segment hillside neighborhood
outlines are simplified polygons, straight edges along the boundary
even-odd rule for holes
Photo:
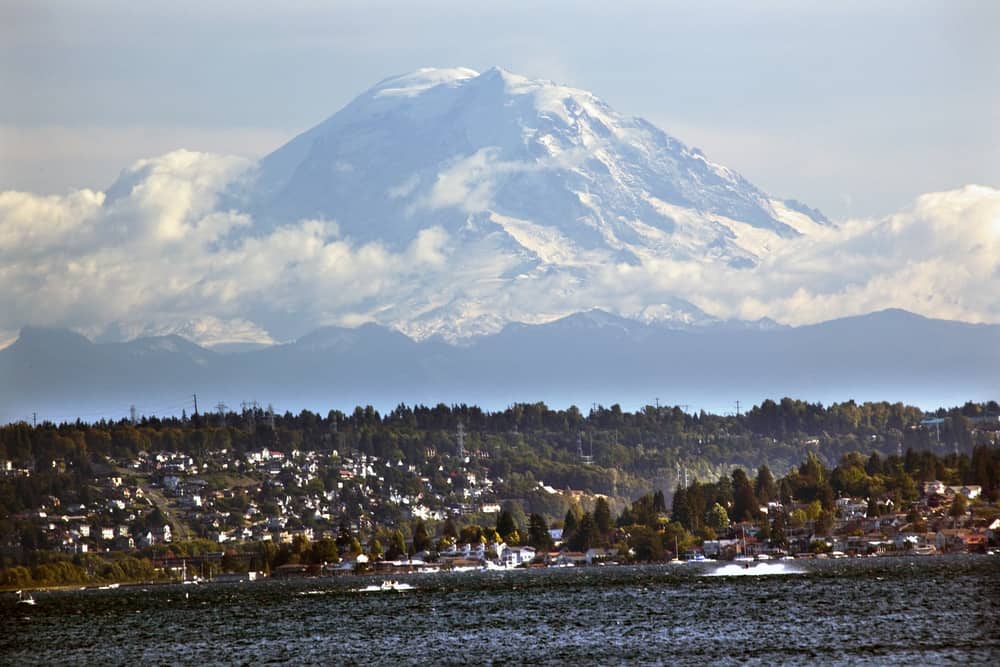
[[[671,497],[659,491],[631,500],[588,489],[575,489],[538,479],[529,491],[513,497],[511,480],[501,475],[487,448],[464,449],[464,426],[459,426],[457,451],[439,452],[432,439],[415,455],[380,456],[355,449],[262,446],[239,451],[229,447],[200,451],[140,450],[130,457],[101,456],[85,463],[71,457],[0,462],[0,488],[28,489],[26,482],[44,475],[51,493],[19,495],[27,505],[6,519],[3,549],[7,585],[30,583],[29,568],[44,567],[58,553],[79,563],[97,555],[109,562],[129,556],[148,560],[146,571],[160,577],[201,576],[250,571],[279,576],[391,569],[403,571],[707,559],[817,557],[984,552],[1000,546],[1000,508],[996,503],[997,446],[976,448],[972,460],[964,456],[846,454],[831,471],[813,454],[781,480],[762,465],[752,477],[736,466],[704,484],[679,478]],[[903,471],[906,466],[925,478],[927,468],[955,478],[955,464],[969,477],[971,467],[983,468],[993,487],[931,479],[915,482]],[[596,467],[577,437],[582,469]],[[59,489],[59,481],[74,476],[83,483]]]

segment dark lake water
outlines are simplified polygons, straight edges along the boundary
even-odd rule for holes
[[[3,630],[0,634],[0,662],[7,664],[522,664],[790,664],[1000,664],[1000,556],[956,556],[789,562],[750,571],[701,564],[416,575],[402,579],[417,588],[410,592],[360,593],[353,590],[382,580],[354,577],[245,584],[220,584],[36,593],[37,606],[16,605],[9,593],[2,602]]]

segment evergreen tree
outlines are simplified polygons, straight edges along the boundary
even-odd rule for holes
[[[549,551],[552,547],[552,541],[547,524],[543,516],[536,513],[532,513],[529,518],[529,544],[539,551]]]
[[[666,513],[666,508],[665,499],[662,490],[657,490],[653,496],[653,500],[652,504],[654,512],[659,513]]]
[[[516,526],[511,513],[506,510],[502,510],[498,516],[496,526],[496,530],[505,541],[512,533],[516,531]]]
[[[951,504],[949,515],[957,521],[965,516],[968,511],[968,502],[966,497],[960,493],[957,493]]]
[[[381,542],[378,538],[374,538],[370,545],[369,553],[369,557],[373,560],[378,560],[382,558],[384,552],[383,547]]]
[[[396,560],[406,555],[406,545],[404,536],[401,530],[397,528],[392,533],[390,537],[389,546],[386,552],[386,557],[391,560]]]
[[[603,497],[599,497],[595,504],[593,517],[597,532],[603,537],[609,533],[611,528],[611,511],[606,499]],[[659,494],[661,503],[663,502],[662,492],[656,492]],[[655,505],[655,495],[654,497],[654,507]]]
[[[352,544],[353,536],[350,530],[350,526],[345,516],[340,520],[338,535],[336,539],[337,548],[343,551],[349,549]]]
[[[442,537],[448,539],[455,541],[457,541],[459,534],[452,517],[448,517],[445,521],[442,530]]]
[[[881,458],[877,452],[872,452],[867,461],[865,467],[866,473],[872,476],[883,473],[883,467]]]
[[[567,543],[571,550],[583,552],[597,545],[599,538],[594,520],[590,513],[585,513],[571,538]]]
[[[691,529],[690,509],[687,500],[687,490],[678,485],[675,489],[672,502],[671,520],[679,523],[689,530]]]
[[[563,541],[568,542],[576,532],[578,524],[577,514],[574,512],[574,508],[571,508],[567,510],[564,520],[563,529]]]
[[[776,482],[768,466],[765,464],[759,467],[755,481],[754,488],[755,495],[760,502],[765,503],[772,501],[777,497],[778,491]]]
[[[752,520],[760,516],[759,502],[744,471],[738,468],[732,472],[733,496],[733,506],[730,514],[733,522]]]
[[[418,519],[413,531],[413,540],[412,544],[415,553],[417,553],[429,550],[431,546],[431,540],[427,532],[425,523],[422,519]]]
[[[788,548],[788,544],[786,534],[787,521],[784,512],[778,510],[775,514],[771,522],[770,539],[772,545],[777,548],[783,550]]]
[[[686,500],[688,506],[690,526],[690,530],[697,531],[702,527],[704,517],[709,507],[706,492],[706,486],[695,479],[687,489]],[[722,504],[727,505],[731,500],[731,486],[728,479],[724,475],[716,486],[715,498]]]

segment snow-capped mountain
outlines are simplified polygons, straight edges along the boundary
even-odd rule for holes
[[[381,81],[331,117],[261,160],[250,177],[231,189],[222,206],[246,211],[260,232],[305,219],[323,221],[326,230],[356,244],[375,244],[394,252],[427,257],[436,270],[415,271],[390,298],[378,298],[352,314],[358,321],[373,320],[421,339],[438,334],[450,339],[497,332],[509,321],[540,323],[596,307],[644,321],[668,321],[680,326],[704,324],[715,319],[670,290],[669,280],[653,296],[601,298],[590,286],[618,272],[660,261],[689,262],[733,268],[752,267],[781,243],[829,224],[821,214],[799,203],[771,198],[739,175],[638,117],[623,116],[590,92],[518,76],[497,67],[481,73],[462,68],[421,70]],[[248,318],[259,323],[267,314]]]

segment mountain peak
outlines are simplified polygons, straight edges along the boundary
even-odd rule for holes
[[[771,198],[733,170],[718,164],[645,120],[621,114],[591,92],[516,74],[497,66],[482,72],[458,68],[426,68],[384,79],[326,120],[261,160],[254,179],[235,200],[262,227],[282,226],[304,219],[336,220],[340,236],[358,244],[376,243],[391,252],[405,253],[427,229],[446,241],[445,270],[438,276],[424,273],[392,295],[393,303],[369,304],[373,309],[351,315],[376,318],[380,324],[433,336],[446,324],[456,337],[477,334],[485,320],[497,331],[507,322],[548,320],[578,311],[580,301],[569,297],[565,305],[540,309],[525,300],[540,284],[556,279],[586,288],[603,265],[639,266],[650,261],[679,261],[739,268],[753,267],[783,241],[808,232],[820,222],[812,208]],[[631,313],[686,295],[661,293],[649,303],[630,303]],[[615,312],[615,303],[591,298],[593,304]],[[475,275],[474,281],[454,281],[454,275]],[[702,320],[702,313],[691,313],[684,318]],[[512,303],[500,314],[494,306]]]
[[[369,92],[375,97],[414,97],[429,89],[441,85],[452,85],[481,75],[474,70],[462,67],[448,68],[432,68],[428,67],[384,79],[371,88]]]

